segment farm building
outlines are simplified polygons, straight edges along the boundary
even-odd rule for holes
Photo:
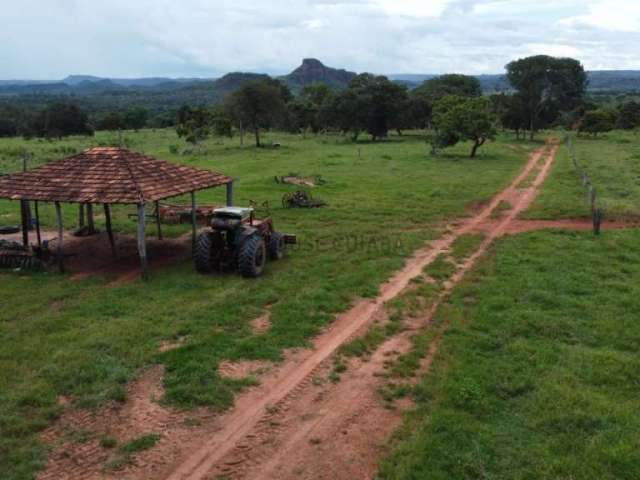
[[[146,236],[145,231],[145,210],[151,205],[155,205],[155,215],[160,234],[160,201],[185,194],[191,194],[191,208],[192,238],[196,236],[196,211],[195,192],[225,185],[227,205],[233,205],[233,179],[223,174],[203,169],[174,164],[123,148],[100,147],[90,149],[76,155],[46,164],[31,170],[0,177],[0,199],[19,200],[22,206],[22,243],[28,249],[29,237],[28,202],[33,202],[34,209],[37,243],[41,246],[40,224],[38,207],[40,202],[51,202],[55,204],[58,234],[56,255],[60,270],[64,270],[63,257],[63,245],[64,229],[62,213],[62,203],[78,204],[86,208],[89,225],[93,229],[93,206],[102,205],[110,244],[114,256],[116,251],[111,219],[111,206],[115,204],[135,205],[137,209],[137,248],[144,276],[147,271]]]

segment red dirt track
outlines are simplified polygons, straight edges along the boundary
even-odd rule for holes
[[[404,267],[382,286],[376,299],[358,300],[351,309],[337,316],[336,320],[314,340],[311,348],[287,352],[285,363],[261,370],[260,385],[239,395],[232,410],[220,415],[195,412],[200,424],[188,427],[184,425],[185,414],[173,412],[152,402],[143,403],[134,383],[131,387],[134,399],[163,420],[150,423],[146,433],[157,433],[163,436],[154,448],[137,456],[132,464],[117,472],[104,472],[104,455],[99,448],[92,448],[86,455],[103,456],[97,461],[73,455],[63,457],[57,450],[40,479],[140,479],[199,480],[221,478],[273,479],[374,479],[379,458],[385,451],[389,437],[401,422],[403,409],[386,409],[377,390],[385,383],[381,376],[388,362],[411,349],[411,336],[428,326],[438,306],[499,236],[537,228],[588,228],[584,222],[529,222],[516,219],[534,200],[552,165],[558,146],[551,144],[535,151],[518,177],[477,214],[452,224],[446,234],[417,251]],[[338,383],[326,381],[334,354],[341,345],[364,332],[376,322],[385,320],[385,304],[407,289],[412,279],[422,274],[424,267],[449,250],[456,239],[465,233],[485,232],[485,239],[448,280],[440,297],[422,317],[406,319],[406,329],[385,341],[369,358],[352,360]],[[140,408],[130,409],[126,404],[117,413],[107,408],[95,415],[125,425],[144,427],[146,415]],[[435,338],[422,365],[423,372],[428,369],[440,341]],[[103,432],[117,436],[123,433],[116,427],[104,422],[99,424]],[[57,425],[48,431],[45,440],[59,438],[61,426]],[[513,207],[497,218],[498,206],[507,200]],[[533,171],[536,178],[525,188],[518,188]],[[59,423],[68,422],[78,412],[68,412]],[[154,395],[160,395],[156,379],[151,382]],[[147,385],[144,375],[138,384]]]

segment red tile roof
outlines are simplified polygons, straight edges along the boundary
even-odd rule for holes
[[[0,176],[0,198],[15,200],[28,200],[95,203],[136,203],[154,201],[194,191],[222,185],[231,182],[233,178],[212,171],[174,164],[121,148],[93,148],[74,156],[51,162],[27,172]]]

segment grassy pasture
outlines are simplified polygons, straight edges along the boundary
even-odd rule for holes
[[[468,214],[472,205],[480,205],[516,176],[534,145],[501,138],[483,148],[483,153],[476,159],[467,158],[469,145],[461,145],[438,157],[429,156],[423,138],[417,135],[394,137],[385,143],[349,142],[334,136],[306,138],[282,134],[268,134],[266,139],[283,143],[280,149],[241,148],[237,139],[207,141],[201,154],[179,155],[171,145],[183,145],[171,130],[128,132],[124,137],[130,148],[173,161],[214,169],[236,177],[236,204],[269,201],[277,228],[300,235],[300,244],[285,261],[269,265],[265,277],[250,281],[235,275],[197,276],[188,259],[153,274],[151,283],[135,282],[105,289],[106,279],[94,278],[74,282],[61,275],[1,273],[0,348],[0,479],[31,479],[46,457],[36,434],[59,415],[58,395],[70,396],[77,406],[93,408],[110,400],[121,401],[125,394],[124,385],[148,364],[159,363],[166,365],[166,402],[185,408],[207,405],[223,409],[232,404],[234,394],[247,383],[220,378],[216,368],[223,359],[279,359],[284,348],[302,346],[357,297],[374,295],[380,283],[403,264],[405,257],[426,240],[438,236],[442,220]],[[55,142],[14,139],[0,140],[0,173],[20,170],[22,147],[33,153],[33,165],[60,158],[90,146],[116,144],[113,134],[101,133],[94,138],[72,138]],[[279,207],[282,194],[297,187],[276,184],[272,177],[292,173],[324,176],[328,184],[312,189],[315,196],[328,202],[328,208],[314,210],[286,210]],[[272,310],[272,328],[265,334],[253,336],[249,323],[268,307]],[[125,216],[133,209],[121,206],[115,210],[114,227],[121,232],[134,232],[134,223]],[[0,224],[18,223],[18,203],[1,201]],[[160,342],[186,335],[186,344],[175,350],[159,354]],[[200,202],[223,201],[223,188],[197,195]],[[77,206],[63,206],[67,225],[73,225]],[[42,207],[44,224],[52,226],[52,208]],[[174,236],[188,230],[187,225],[169,229]]]
[[[640,134],[636,132],[615,131],[595,138],[583,136],[573,138],[577,159],[586,170],[597,190],[599,206],[604,209],[605,219],[640,219]],[[563,145],[559,151],[556,164],[553,169],[537,200],[525,214],[526,218],[543,219],[571,218],[590,217],[590,210],[585,189],[582,184],[580,175],[573,165],[567,146]]]
[[[605,231],[599,238],[588,232],[543,231],[512,236],[498,241],[481,263],[438,310],[433,326],[415,337],[415,355],[425,355],[429,341],[441,332],[443,339],[429,374],[423,377],[411,393],[417,404],[396,436],[392,453],[381,462],[381,479],[558,479],[640,479],[640,422],[636,414],[640,406],[639,360],[640,330],[635,319],[640,308],[638,281],[640,275],[639,230]],[[639,149],[632,133],[615,132],[604,138],[575,140],[577,154],[600,192],[600,198],[609,218],[637,218],[640,193]],[[573,166],[566,146],[562,146],[551,174],[536,202],[524,216],[545,219],[585,217],[589,212],[580,178]]]
[[[444,336],[430,374],[424,377],[412,393],[417,403],[398,435],[394,451],[381,465],[382,479],[571,479],[640,479],[640,420],[637,414],[640,404],[639,360],[640,336],[637,314],[640,309],[640,275],[639,230],[608,232],[599,238],[587,233],[541,231],[501,239],[492,249],[489,256],[455,291],[449,301],[440,307],[435,320],[436,329],[444,329]],[[419,346],[421,337],[434,336],[431,330],[415,340]]]

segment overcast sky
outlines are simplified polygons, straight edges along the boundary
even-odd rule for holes
[[[378,73],[499,73],[511,59],[540,53],[578,58],[589,69],[640,69],[640,0],[243,0],[2,0],[0,39],[0,78],[57,79],[73,73],[117,77],[158,76],[215,76],[232,71],[250,71],[277,74],[287,73],[297,66],[303,57],[316,57],[329,66]]]

